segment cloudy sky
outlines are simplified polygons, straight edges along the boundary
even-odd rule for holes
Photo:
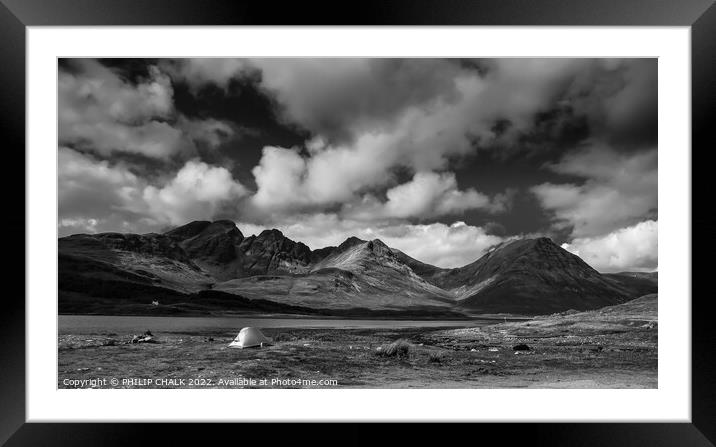
[[[314,249],[338,244],[352,235],[365,239],[378,238],[418,259],[442,267],[457,267],[474,261],[492,245],[511,238],[545,234],[601,271],[648,270],[657,269],[657,60],[653,59],[340,59],[64,59],[59,61],[58,97],[59,103],[58,143],[59,235],[112,231],[142,233],[162,231],[195,220],[233,219],[246,236],[273,227]]]

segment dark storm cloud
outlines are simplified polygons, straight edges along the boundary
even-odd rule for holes
[[[628,60],[603,60],[597,70],[576,77],[564,98],[573,106],[576,113],[588,117],[593,138],[599,138],[618,149],[642,148],[657,145],[657,59],[630,59]]]
[[[536,162],[556,161],[561,155],[588,140],[599,140],[620,151],[655,147],[657,135],[657,76],[656,59],[607,60],[585,59],[577,63],[578,69],[554,84],[553,96],[542,108],[532,115],[530,125],[517,128],[507,115],[493,120],[491,133],[476,136],[474,145],[489,157],[508,160],[528,157]]]
[[[495,121],[491,129],[491,135],[481,138],[476,138],[474,143],[483,158],[498,161],[511,162],[516,159],[529,159],[534,163],[554,160],[590,137],[591,133],[588,118],[584,115],[576,115],[572,106],[566,103],[556,105],[550,109],[538,112],[534,115],[532,125],[526,130],[513,134],[511,129],[512,123],[506,119],[499,119]]]

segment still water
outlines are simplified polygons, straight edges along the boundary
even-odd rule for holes
[[[163,316],[109,316],[87,315],[59,315],[59,334],[72,334],[114,332],[133,332],[149,330],[160,332],[189,332],[207,330],[228,330],[235,331],[248,326],[263,328],[325,328],[348,329],[378,328],[448,327],[474,327],[497,323],[502,321],[484,319],[462,320],[411,320],[343,319],[249,317],[240,316],[230,317],[185,317]]]

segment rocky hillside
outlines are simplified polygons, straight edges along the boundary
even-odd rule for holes
[[[331,249],[326,257],[311,266],[307,273],[295,275],[280,275],[274,274],[237,279],[217,284],[215,290],[251,297],[265,297],[286,304],[340,309],[344,308],[395,309],[440,308],[453,305],[453,298],[451,294],[427,282],[402,263],[389,247],[379,240],[367,241],[352,238],[337,247]]]
[[[265,230],[257,236],[244,237],[232,221],[217,221],[215,222],[194,222],[167,232],[166,235],[174,239],[186,252],[189,257],[218,280],[225,280],[241,277],[279,273],[302,273],[307,271],[313,260],[311,250],[304,244],[287,239],[279,230]]]

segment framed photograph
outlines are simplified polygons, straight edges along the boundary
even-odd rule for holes
[[[24,215],[8,217],[8,235],[24,234],[24,286],[3,315],[2,441],[10,445],[130,443],[158,433],[164,441],[207,440],[201,427],[156,425],[146,422],[469,422],[508,441],[575,444],[714,445],[713,337],[705,295],[693,293],[692,268],[706,277],[707,262],[692,261],[692,239],[713,227],[711,218],[691,206],[709,187],[692,183],[699,154],[707,150],[713,93],[716,10],[708,0],[680,3],[519,1],[367,2],[347,16],[309,4],[282,9],[231,2],[2,1],[4,137],[12,156],[7,187],[25,184]],[[364,424],[333,426],[355,443],[370,439]],[[412,436],[439,440],[441,428],[416,424]],[[529,434],[506,433],[504,423],[529,423]],[[313,428],[296,425],[286,435],[311,437]],[[697,246],[706,254],[712,238],[705,234]]]

